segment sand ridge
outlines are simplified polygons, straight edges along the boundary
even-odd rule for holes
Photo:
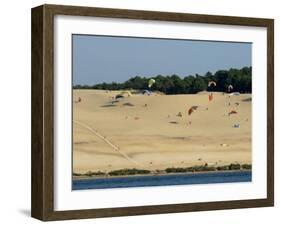
[[[87,90],[73,90],[73,99],[76,100],[80,97],[82,101],[73,103],[73,172],[84,173],[88,171],[108,171],[125,168],[139,168],[152,170],[157,169],[164,169],[168,167],[177,167],[207,164],[222,165],[232,163],[251,163],[251,94],[244,94],[230,96],[222,93],[214,93],[213,101],[208,100],[208,93],[204,92],[196,94],[180,95],[166,95],[156,94],[150,95],[134,94],[130,98],[124,94],[125,98],[117,102],[112,98],[121,91]],[[188,109],[193,106],[199,106],[192,114],[188,116]],[[227,114],[232,111],[238,114]]]

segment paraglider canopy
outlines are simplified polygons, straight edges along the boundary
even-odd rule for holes
[[[151,95],[151,92],[148,90],[143,90],[142,92],[143,96],[144,94]]]
[[[119,94],[118,93],[115,97],[116,101],[118,99],[123,99],[125,97],[123,95]]]
[[[155,82],[155,80],[153,79],[149,79],[148,84],[148,86],[150,89]]]
[[[238,92],[234,92],[227,95],[232,96],[234,96],[232,95],[238,96],[241,94]]]
[[[121,92],[121,95],[126,94],[129,96],[127,97],[131,97],[132,95],[133,94],[129,91],[125,91]]]
[[[233,90],[233,86],[231,85],[229,85],[228,88],[228,92],[229,92]]]
[[[208,83],[208,87],[215,87],[216,86],[216,82],[214,81],[209,81]]]
[[[188,111],[188,115],[191,115],[196,109],[197,111],[198,106],[193,106],[189,108]]]
[[[228,115],[237,114],[238,114],[238,112],[234,110],[233,110],[229,112]]]

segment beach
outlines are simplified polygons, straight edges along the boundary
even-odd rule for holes
[[[251,94],[229,95],[214,91],[212,102],[208,98],[209,92],[202,92],[197,94],[167,95],[156,93],[149,95],[133,92],[132,96],[123,93],[124,98],[117,101],[113,98],[122,91],[89,90],[75,89],[73,93],[73,172],[77,173],[96,172],[108,172],[119,169],[132,168],[152,170],[164,170],[170,167],[185,167],[202,165],[215,166],[221,166],[233,163],[246,164],[251,164],[252,160],[251,149]],[[189,116],[188,111],[193,106],[197,107]]]

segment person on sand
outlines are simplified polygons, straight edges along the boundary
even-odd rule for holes
[[[213,93],[209,94],[209,101],[212,101],[213,99]]]
[[[209,91],[213,91],[214,91],[214,90],[216,86],[216,82],[214,81],[209,81],[208,86]],[[211,92],[211,95],[210,93],[208,97],[209,101],[211,101],[213,100],[213,93]]]
[[[81,97],[78,97],[78,100],[75,101],[75,103],[80,103],[82,101]]]

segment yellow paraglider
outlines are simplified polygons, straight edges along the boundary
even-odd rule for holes
[[[155,82],[155,80],[154,79],[150,79],[148,82],[148,86],[150,89]]]
[[[131,95],[133,94],[129,91],[123,91],[119,94],[124,95],[125,94],[129,97],[133,96]]]

